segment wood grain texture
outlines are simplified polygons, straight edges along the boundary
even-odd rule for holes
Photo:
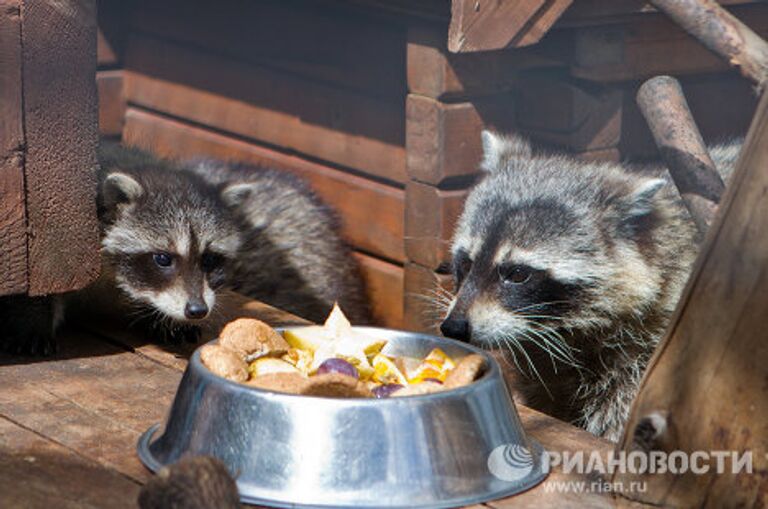
[[[455,224],[463,209],[463,204],[470,190],[466,189],[450,190],[442,190],[429,185],[413,181],[406,186],[406,237],[405,247],[408,260],[434,270],[445,269],[450,260],[450,243],[453,233]]]
[[[404,280],[404,329],[440,335],[439,326],[445,316],[449,299],[448,295],[453,289],[453,278],[448,274],[440,274],[429,268],[410,262],[405,265]]]
[[[515,103],[510,93],[475,99],[471,102],[451,103],[444,103],[427,97],[409,94],[406,103],[406,132],[407,166],[409,177],[414,180],[438,186],[450,185],[455,186],[457,181],[465,183],[480,171],[478,166],[482,156],[481,131],[486,128],[496,129],[502,132],[512,130],[515,124]]]
[[[99,132],[101,136],[112,137],[121,137],[124,124],[126,104],[123,88],[124,79],[122,70],[97,71],[97,85],[99,105]]]
[[[451,20],[448,36],[448,49],[456,53],[494,50],[531,45],[539,41],[571,4],[573,0],[452,0],[451,5]]]
[[[661,474],[636,477],[630,474],[614,476],[620,481],[647,480],[648,490],[643,494],[635,494],[635,498],[658,505],[684,507],[759,507],[768,504],[768,390],[765,367],[768,363],[768,338],[765,327],[765,309],[768,298],[768,175],[765,171],[768,160],[768,96],[763,95],[735,171],[680,302],[665,339],[656,350],[634,403],[621,447],[633,451],[637,426],[649,415],[657,414],[666,420],[666,429],[652,443],[652,448],[667,451],[753,451],[753,473],[716,473],[714,468],[703,474]]]
[[[27,246],[23,172],[24,156],[23,108],[21,75],[22,71],[21,27],[20,16],[21,0],[1,0],[0,5],[0,275],[0,295],[25,293],[27,289]]]
[[[127,113],[124,140],[128,145],[136,145],[153,151],[162,156],[182,159],[197,156],[209,156],[224,160],[230,160],[271,167],[291,172],[305,179],[324,201],[336,209],[342,221],[342,233],[354,247],[390,260],[404,261],[404,246],[403,242],[405,194],[403,190],[306,160],[300,157],[249,143],[134,108],[129,108]]]
[[[63,292],[81,288],[95,279],[99,272],[98,237],[95,197],[96,150],[98,141],[96,84],[94,79],[96,68],[96,17],[94,0],[62,3],[39,0],[24,0],[21,12],[22,28],[24,103],[24,120],[26,140],[25,177],[29,239],[28,245],[29,295],[38,295]]]
[[[126,95],[129,102],[233,134],[327,161],[394,182],[405,182],[405,125],[402,99],[393,101],[371,98],[347,92],[332,86],[312,82],[264,67],[257,67],[145,36],[131,35],[126,56]]]

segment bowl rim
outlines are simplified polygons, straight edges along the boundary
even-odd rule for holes
[[[503,378],[497,361],[489,352],[470,344],[451,339],[425,333],[414,332],[397,329],[367,326],[353,326],[353,330],[374,332],[381,331],[406,335],[454,345],[469,352],[483,356],[487,368],[480,378],[467,385],[443,391],[426,394],[384,398],[358,397],[348,397],[344,398],[328,396],[304,395],[276,391],[250,386],[246,384],[230,380],[214,373],[204,365],[200,359],[200,351],[205,346],[218,343],[219,338],[213,339],[197,347],[190,358],[188,369],[193,369],[208,382],[217,383],[224,383],[238,391],[246,391],[270,397],[276,400],[298,398],[339,402],[348,401],[363,402],[376,405],[388,404],[396,405],[404,401],[417,401],[434,400],[466,394],[477,390],[482,386],[495,383],[496,378]],[[274,327],[280,333],[287,329],[309,327],[313,325],[301,325],[296,327]]]

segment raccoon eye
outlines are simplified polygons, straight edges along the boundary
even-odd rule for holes
[[[160,267],[167,268],[171,266],[173,262],[173,258],[169,253],[157,253],[153,254],[153,259],[156,264]]]
[[[209,252],[203,254],[201,261],[201,267],[205,273],[211,272],[222,266],[224,262],[224,258],[221,254]]]
[[[509,266],[503,266],[499,268],[499,274],[504,284],[523,284],[527,282],[531,279],[533,272],[533,268],[523,265],[513,265]]]

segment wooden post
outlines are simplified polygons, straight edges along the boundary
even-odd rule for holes
[[[650,364],[633,407],[620,447],[626,452],[638,450],[684,451],[734,451],[740,454],[751,451],[753,472],[731,473],[732,461],[726,462],[727,473],[715,473],[716,460],[712,459],[708,473],[695,473],[615,474],[613,480],[618,482],[645,481],[646,492],[626,494],[633,498],[664,507],[759,507],[768,504],[768,388],[766,373],[768,362],[768,333],[765,326],[765,311],[768,304],[768,199],[768,96],[763,95],[735,172],[719,207],[719,214],[713,224],[667,335]]]

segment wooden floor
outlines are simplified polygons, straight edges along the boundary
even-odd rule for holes
[[[137,439],[149,426],[163,420],[175,393],[192,346],[170,349],[149,343],[118,326],[90,321],[87,328],[81,327],[66,331],[60,342],[60,351],[55,357],[46,359],[0,356],[0,507],[17,508],[110,508],[135,507],[140,487],[151,475],[138,460],[135,450]],[[519,410],[526,430],[547,448],[559,450],[610,451],[612,445],[580,430],[521,406]],[[486,507],[614,507],[628,505],[603,494],[555,494],[542,485],[526,493],[509,499],[486,504]],[[298,319],[258,303],[235,300],[226,316],[257,316],[273,324],[296,323]],[[576,475],[565,475],[556,470],[545,483],[586,479]]]

